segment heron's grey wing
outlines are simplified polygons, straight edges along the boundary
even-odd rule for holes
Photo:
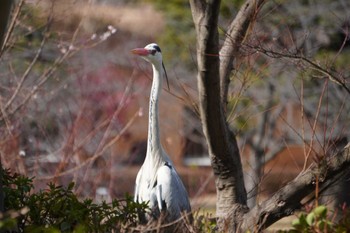
[[[157,185],[156,190],[158,206],[161,211],[165,210],[176,219],[177,218],[181,217],[181,212],[191,212],[191,209],[189,201],[187,192],[181,180],[173,166],[168,163],[164,163],[166,164],[162,166],[158,169],[157,176]]]

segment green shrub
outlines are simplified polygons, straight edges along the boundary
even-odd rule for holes
[[[285,231],[278,231],[281,233],[301,233],[324,232],[330,232],[343,233],[350,232],[350,213],[348,209],[345,209],[343,213],[336,213],[341,215],[336,222],[333,214],[329,214],[326,206],[321,205],[314,208],[311,212],[307,214],[302,212],[299,217],[292,222],[292,229]]]
[[[130,226],[136,225],[138,215],[145,212],[147,207],[147,203],[135,203],[130,195],[126,195],[124,200],[114,200],[110,203],[103,202],[99,204],[94,203],[91,199],[87,199],[81,200],[73,193],[74,183],[69,184],[68,187],[59,186],[49,182],[47,189],[41,191],[37,193],[33,193],[33,178],[29,178],[18,174],[11,174],[7,169],[3,175],[3,190],[5,197],[5,214],[1,216],[0,223],[0,230],[15,230],[18,232],[48,232],[52,233],[57,232],[109,232],[113,231],[118,232]]]

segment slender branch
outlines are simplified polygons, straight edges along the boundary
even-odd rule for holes
[[[46,42],[47,38],[45,35],[41,42],[40,46],[37,51],[35,56],[32,60],[31,62],[22,76],[20,81],[17,86],[17,87],[14,92],[10,98],[7,102],[4,108],[4,111],[6,111],[13,102],[15,98],[16,98],[24,83],[27,78],[32,70],[38,59],[41,54],[43,48]]]
[[[97,154],[101,155],[105,152],[106,148],[106,144],[108,147],[112,145],[117,141],[112,140],[113,142],[112,144],[107,140],[110,135],[112,129],[113,123],[122,110],[125,106],[127,99],[130,94],[132,90],[132,85],[134,81],[133,75],[129,80],[122,97],[119,104],[117,108],[114,112],[111,118],[103,135],[101,140],[97,146],[97,148],[95,154]],[[97,158],[97,157],[94,159],[89,161],[89,164],[87,164],[87,168],[82,180],[84,181],[81,183],[84,183],[88,176],[88,172],[91,167],[93,163]],[[131,125],[139,114],[140,110],[133,116],[132,121],[129,121],[127,125],[128,126],[127,128]],[[127,131],[126,130],[125,131],[126,125],[122,131],[123,132]],[[121,133],[117,136],[120,137]],[[79,187],[83,187],[82,185]]]
[[[341,77],[322,67],[314,61],[302,55],[296,54],[287,53],[283,53],[271,50],[268,50],[259,46],[257,47],[246,45],[248,47],[256,49],[257,51],[262,53],[272,58],[287,58],[296,59],[304,62],[308,64],[314,69],[322,73],[331,81],[341,86],[350,94],[350,89],[346,84],[344,78]]]
[[[0,213],[3,214],[5,210],[4,200],[5,196],[3,186],[3,177],[4,179],[3,173],[4,175],[3,171],[2,162],[1,157],[2,159],[2,154],[0,151]]]
[[[139,116],[139,111],[137,111],[122,129],[116,137],[104,145],[104,146],[99,152],[95,154],[90,158],[81,163],[77,166],[73,168],[52,176],[38,177],[35,179],[40,180],[48,180],[55,179],[55,178],[70,174],[77,171],[82,168],[96,160],[98,157],[102,156],[104,152],[117,142],[121,137],[130,127],[135,121]]]
[[[265,165],[267,163],[274,158],[286,148],[286,145],[279,143],[278,144],[274,144],[271,149],[270,147],[269,150],[264,156],[264,161]]]
[[[56,59],[52,65],[46,69],[38,79],[39,81],[33,87],[29,93],[24,98],[21,102],[10,111],[1,111],[0,119],[0,123],[13,115],[17,112],[24,106],[28,103],[28,102],[33,96],[35,94],[39,91],[41,86],[43,86],[56,71],[63,63],[65,60],[73,56],[77,53],[83,49],[88,48],[94,47],[103,42],[103,40],[102,40],[86,45],[85,44],[79,47],[76,47],[74,43],[76,39],[78,30],[79,30],[79,26],[73,36],[67,49],[60,57],[56,58]],[[26,73],[22,76],[26,77],[27,70]],[[31,66],[30,65],[29,68],[29,72],[31,68]]]
[[[264,111],[260,125],[258,128],[257,133],[258,140],[257,143],[258,147],[261,146],[259,147],[263,146],[263,141],[266,135],[267,125],[269,123],[269,119],[271,114],[271,111],[270,111],[273,106],[274,103],[273,98],[275,92],[275,88],[272,83],[268,83],[269,94],[269,98],[266,104],[265,111]]]
[[[10,24],[7,30],[7,32],[2,44],[0,44],[0,57],[1,57],[6,47],[6,45],[11,35],[16,23],[17,18],[19,17],[19,13],[21,12],[22,7],[24,3],[24,0],[21,0],[18,4],[15,10]],[[10,1],[11,3],[11,0]]]
[[[248,33],[252,23],[253,23],[259,10],[265,1],[266,0],[247,0],[243,5],[235,18],[230,25],[226,33],[226,37],[223,45],[220,51],[220,78],[221,94],[220,92],[222,102],[226,107],[227,101],[228,89],[230,81],[231,72],[233,68],[233,62],[236,55],[244,39]]]
[[[241,227],[242,230],[251,229],[253,225],[257,228],[258,232],[266,228],[281,218],[292,214],[304,205],[303,199],[308,195],[314,193],[317,176],[319,179],[320,194],[331,184],[344,177],[349,173],[350,159],[350,142],[341,152],[330,157],[326,161],[325,165],[320,167],[318,163],[313,163],[310,168],[300,174],[292,181],[278,191],[270,198],[266,201],[250,210],[244,217]]]
[[[4,119],[4,117],[8,117],[13,115],[18,111],[24,106],[28,103],[28,101],[32,98],[34,94],[36,94],[40,87],[46,83],[46,82],[52,75],[63,62],[65,59],[71,56],[76,52],[72,52],[68,51],[60,57],[56,59],[56,60],[53,65],[46,70],[39,78],[40,81],[35,85],[29,93],[20,104],[19,104],[13,109],[5,116],[0,117],[0,121]]]

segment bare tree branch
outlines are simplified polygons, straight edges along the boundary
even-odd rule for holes
[[[34,95],[34,94],[38,92],[40,87],[44,85],[47,81],[57,69],[65,60],[67,58],[73,55],[77,51],[69,51],[64,54],[56,59],[53,65],[43,72],[43,74],[39,77],[39,81],[32,89],[22,101],[13,109],[4,115],[0,116],[0,122],[8,117],[12,116],[24,106],[28,103],[28,102]]]
[[[252,23],[253,23],[257,13],[265,1],[266,0],[247,0],[241,7],[237,15],[230,25],[226,33],[226,37],[223,45],[220,51],[220,74],[221,98],[225,107],[227,104],[227,97],[230,78],[233,67],[233,62],[236,55],[243,41],[247,34]]]
[[[315,192],[315,186],[317,181],[319,182],[320,192],[323,192],[328,186],[344,177],[349,173],[350,159],[350,142],[341,152],[325,159],[325,163],[318,164],[313,163],[311,167],[297,176],[296,178],[278,191],[269,199],[258,206],[256,206],[244,216],[241,228],[243,230],[255,228],[259,232],[283,217],[291,215],[296,210],[300,209],[304,204],[303,199],[307,196]]]
[[[2,52],[3,43],[5,40],[7,33],[7,26],[10,16],[13,1],[11,0],[2,0],[0,4],[0,50]],[[0,57],[1,56],[1,52],[0,53]]]
[[[6,0],[1,2],[4,4],[0,7],[1,10],[0,15],[1,15],[0,22],[5,25],[1,25],[0,40],[0,57],[1,57],[7,43],[9,39],[14,28],[15,24],[20,12],[24,2],[24,0],[21,0],[17,5],[15,10],[10,24],[7,29],[7,24],[10,14],[11,7],[14,1],[10,0]],[[6,16],[6,21],[5,19]]]
[[[43,48],[46,42],[46,37],[45,35],[41,42],[40,46],[37,51],[35,56],[32,60],[30,64],[28,66],[26,70],[22,76],[14,92],[10,98],[5,105],[4,110],[4,111],[8,111],[7,110],[17,96],[23,85],[25,81],[28,77],[38,59],[41,54]]]
[[[140,109],[134,113],[134,114],[127,123],[120,131],[119,134],[107,143],[97,152],[90,158],[81,163],[77,166],[59,173],[51,176],[39,177],[35,178],[38,180],[51,180],[56,178],[59,177],[73,173],[85,166],[88,166],[96,160],[97,158],[102,156],[107,149],[108,149],[118,141],[122,136],[130,127],[135,121],[139,116]],[[106,121],[107,124],[110,124],[113,119],[113,117],[109,120],[111,121]]]
[[[350,88],[346,85],[345,78],[335,72],[332,72],[331,70],[323,68],[322,66],[315,61],[313,61],[305,56],[300,54],[286,53],[270,50],[263,48],[260,46],[256,47],[247,45],[246,46],[253,48],[262,53],[272,58],[289,58],[298,60],[306,63],[311,66],[311,68],[323,74],[325,79],[326,78],[335,83],[341,86],[350,94]]]

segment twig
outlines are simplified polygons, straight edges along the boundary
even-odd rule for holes
[[[38,177],[37,180],[48,180],[52,179],[66,175],[70,174],[77,171],[83,167],[91,163],[97,159],[98,157],[102,156],[105,151],[118,141],[121,137],[139,116],[139,111],[137,111],[124,127],[114,139],[110,141],[102,148],[100,152],[95,154],[95,155],[81,163],[80,165],[56,175],[52,176]]]
[[[280,57],[287,58],[296,59],[305,62],[310,65],[311,65],[311,67],[318,71],[322,73],[331,81],[341,86],[350,94],[350,88],[346,85],[345,81],[341,80],[341,78],[333,74],[328,70],[321,67],[320,65],[306,57],[298,54],[284,53],[279,52],[271,50],[268,50],[261,47],[256,47],[248,45],[245,46],[256,49],[257,51],[262,53],[272,58],[282,58]]]
[[[106,129],[98,146],[97,147],[95,154],[99,154],[102,155],[105,150],[105,145],[108,137],[111,130],[112,124],[123,108],[125,106],[127,97],[128,97],[131,92],[131,88],[134,80],[134,76],[132,75],[127,84],[124,92],[119,104],[117,108],[114,112],[113,115],[108,123],[107,129]],[[87,177],[88,172],[92,165],[95,160],[91,160],[87,166],[87,167],[86,171],[82,180],[83,180],[82,184],[86,182],[85,181]],[[141,110],[140,110],[136,113],[139,117],[139,114]],[[78,191],[82,185],[77,189],[78,194],[80,192]],[[113,145],[111,144],[106,144],[109,145]]]
[[[24,2],[24,0],[21,0],[18,4],[14,12],[14,14],[8,29],[4,40],[3,43],[2,47],[0,51],[0,57],[1,57],[5,49],[7,43],[12,33],[16,23],[16,21],[18,17]]]
[[[12,95],[6,104],[4,108],[4,111],[6,111],[13,102],[15,98],[16,98],[24,83],[24,82],[27,78],[32,70],[38,59],[41,54],[43,47],[46,42],[47,37],[45,35],[41,42],[40,46],[35,56],[32,60],[31,62],[22,76],[20,81],[17,86],[17,87]]]
[[[39,80],[42,80],[37,84],[36,84],[30,92],[24,99],[21,103],[16,106],[11,112],[6,115],[8,116],[12,116],[24,106],[25,106],[32,97],[35,93],[36,94],[39,89],[42,85],[46,83],[46,82],[56,70],[63,62],[63,61],[72,54],[70,52],[66,52],[64,55],[56,59],[56,60],[53,65],[42,74],[39,78]],[[4,120],[2,119],[0,118],[0,120]]]
[[[312,136],[310,144],[309,151],[307,153],[306,158],[308,158],[310,156],[311,152],[313,149],[314,140],[316,140],[319,138],[315,137],[316,133],[316,129],[318,120],[321,110],[321,106],[323,98],[322,97],[326,88],[326,82],[325,84],[322,91],[322,95],[320,96],[317,109],[316,114],[312,128]],[[303,169],[307,168],[306,167],[306,162],[308,161],[305,161],[304,167]]]

